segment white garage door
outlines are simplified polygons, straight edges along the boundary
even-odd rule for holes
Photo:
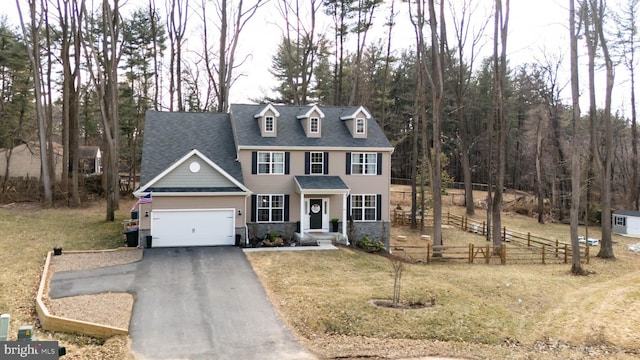
[[[207,210],[153,210],[151,224],[152,247],[172,247],[195,246],[235,245],[234,213],[233,209],[211,209]]]

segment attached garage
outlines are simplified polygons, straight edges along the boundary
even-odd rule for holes
[[[188,210],[168,209],[161,209],[151,211],[151,225],[152,247],[175,247],[198,246],[212,246],[235,245],[235,213],[234,209],[206,209]]]

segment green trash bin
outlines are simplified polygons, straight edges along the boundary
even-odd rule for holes
[[[132,229],[127,229],[125,232],[127,244],[128,247],[137,247],[138,245],[138,239],[139,229],[137,228],[130,228]]]

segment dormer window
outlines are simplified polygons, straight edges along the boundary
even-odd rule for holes
[[[363,118],[357,118],[356,121],[356,134],[365,134],[365,119]]]
[[[313,118],[310,118],[310,133],[319,133],[319,118],[315,117],[311,117]]]
[[[272,116],[266,116],[265,119],[265,132],[274,132],[274,117]]]

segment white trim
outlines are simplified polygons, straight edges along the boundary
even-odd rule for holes
[[[305,209],[303,213],[304,217],[304,221],[301,229],[304,233],[304,231],[319,231],[328,232],[330,228],[329,227],[329,220],[330,198],[322,197],[306,197],[308,198],[303,198],[304,202],[304,209]],[[316,200],[321,200],[323,208],[322,211],[322,224],[320,229],[310,229],[310,215],[308,211],[311,199]],[[306,193],[310,196],[311,194]]]
[[[267,112],[268,110],[272,110],[273,114],[274,112],[275,117],[279,117],[280,115],[280,114],[275,108],[272,104],[267,104],[260,112],[254,115],[254,118],[260,118],[264,116]]]
[[[153,193],[153,197],[177,197],[184,196],[189,197],[194,196],[245,196],[245,197],[254,193],[250,191],[248,192],[154,192],[150,191],[148,192],[134,193],[134,195],[139,196],[144,196],[150,193]]]
[[[355,118],[359,113],[363,113],[364,114],[366,119],[371,119],[372,116],[370,114],[363,106],[360,106],[356,111],[348,115],[342,116],[339,118],[342,120],[350,120]]]
[[[315,146],[311,147],[309,146],[262,146],[240,145],[238,147],[238,151],[244,150],[267,151],[312,151],[309,149],[313,149],[313,151],[338,151],[361,152],[388,152],[392,153],[395,149],[392,147],[342,147],[320,146]]]
[[[251,191],[241,183],[212,161],[196,149],[193,149],[180,159],[174,163],[158,175],[156,177],[134,192],[134,196],[139,197],[145,194],[146,190],[175,169],[184,163],[190,158],[195,155],[199,157],[206,163],[220,173],[227,179],[235,185],[245,192],[251,193]]]
[[[305,113],[297,116],[297,119],[302,120],[300,119],[308,118],[310,117],[314,110],[318,113],[320,118],[322,119],[326,116],[325,115],[320,109],[317,105],[314,105]]]

